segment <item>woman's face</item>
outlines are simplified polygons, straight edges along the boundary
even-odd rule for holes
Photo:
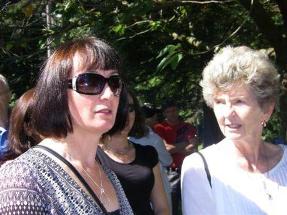
[[[114,94],[106,82],[104,89],[100,94],[96,95],[89,95],[81,94],[73,90],[69,89],[68,92],[68,103],[74,129],[83,129],[86,131],[90,130],[90,131],[101,134],[111,129],[115,121],[115,119],[119,102],[119,96],[114,95]],[[79,68],[81,67],[78,61],[80,61],[79,57],[75,56],[72,74],[69,78],[71,79],[75,76],[84,73],[88,70],[88,71],[92,71],[106,78],[108,78],[113,75],[118,75],[118,72],[113,70],[97,70],[93,67],[89,68]]]
[[[231,89],[227,92],[218,92],[214,97],[214,102],[213,106],[214,112],[218,122],[220,128],[225,137],[234,140],[249,140],[255,137],[260,138],[262,133],[262,123],[263,121],[267,122],[273,110],[273,106],[269,106],[268,110],[264,111],[262,109],[257,102],[252,92],[248,86],[244,84],[234,84]]]

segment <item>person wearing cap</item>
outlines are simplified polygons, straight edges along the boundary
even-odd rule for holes
[[[172,197],[172,203],[173,215],[180,213],[180,201],[181,197],[180,186],[180,175],[182,162],[186,155],[188,155],[195,151],[197,146],[196,135],[197,132],[195,127],[189,123],[183,121],[179,115],[178,110],[177,104],[172,100],[167,100],[162,104],[162,109],[165,119],[162,123],[157,123],[154,127],[155,132],[165,140],[166,144],[165,144],[167,151],[172,155],[173,161],[171,165],[167,168],[167,172],[172,191],[171,193]]]
[[[148,145],[153,146],[156,150],[157,151],[160,164],[160,167],[162,179],[165,191],[167,195],[170,210],[172,210],[171,194],[171,189],[170,185],[165,168],[169,167],[170,166],[172,162],[172,158],[168,151],[166,150],[164,141],[158,134],[153,131],[152,127],[158,122],[157,119],[157,115],[160,110],[157,109],[153,107],[153,105],[145,103],[141,108],[142,113],[145,118],[146,130],[145,135],[142,137],[138,137],[130,136],[129,139],[133,142],[142,145]]]

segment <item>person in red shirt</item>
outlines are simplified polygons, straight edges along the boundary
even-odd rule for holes
[[[179,115],[177,106],[174,101],[169,100],[165,102],[162,106],[162,110],[165,117],[164,121],[155,125],[153,130],[160,135],[166,142],[166,148],[171,155],[172,155],[173,161],[167,172],[171,186],[172,190],[172,201],[173,215],[175,215],[179,213],[180,200],[181,196],[180,189],[180,171],[183,160],[186,156],[197,150],[196,128],[189,123],[183,121]]]

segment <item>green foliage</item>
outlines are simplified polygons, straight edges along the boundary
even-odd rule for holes
[[[266,141],[272,141],[276,138],[277,138],[281,136],[280,131],[281,120],[277,111],[275,111],[272,116],[268,122],[268,123],[266,127],[263,132],[263,136]]]
[[[202,69],[211,58],[215,50],[228,44],[237,45],[248,45],[254,48],[268,48],[273,47],[251,18],[249,12],[237,1],[227,1],[223,3],[204,3],[198,4],[186,1],[166,1],[144,0],[133,1],[129,0],[122,1],[118,0],[105,1],[93,0],[72,0],[52,1],[50,16],[52,25],[48,28],[46,22],[46,7],[47,1],[32,1],[24,0],[4,5],[0,10],[0,72],[7,76],[16,98],[29,88],[34,86],[37,77],[42,63],[46,57],[48,45],[52,48],[65,41],[87,35],[95,35],[108,41],[118,49],[123,59],[123,70],[130,88],[135,89],[142,102],[149,102],[159,106],[164,98],[168,97],[175,98],[180,105],[183,117],[188,118],[201,111],[201,90],[199,85]],[[261,4],[279,29],[284,29],[284,21],[276,3],[272,1],[255,0]],[[268,126],[265,136],[270,138],[279,128],[275,117]]]
[[[181,52],[181,45],[179,44],[176,45],[167,45],[163,50],[162,49],[157,57],[157,58],[161,58],[162,56],[162,59],[158,65],[157,66],[157,71],[159,71],[163,70],[169,65],[170,65],[172,70],[175,70],[182,59],[183,58],[183,54]]]

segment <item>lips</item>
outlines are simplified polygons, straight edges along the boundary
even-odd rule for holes
[[[103,108],[105,109],[102,109],[94,110],[94,113],[100,113],[107,114],[111,114],[112,113],[111,109]]]
[[[239,129],[241,126],[242,125],[236,124],[225,124],[225,126],[231,129]]]

